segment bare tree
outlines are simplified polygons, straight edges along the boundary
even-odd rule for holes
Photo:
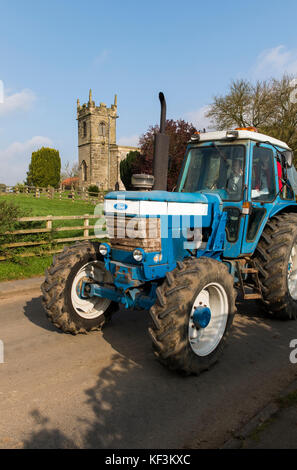
[[[281,79],[274,79],[263,81],[259,81],[254,84],[246,80],[238,80],[232,82],[226,95],[224,96],[215,96],[213,102],[207,115],[211,120],[213,125],[216,129],[221,130],[237,127],[245,127],[252,126],[256,127],[259,131],[285,141],[295,152],[297,157],[297,104],[292,102],[290,98],[293,88],[291,82],[292,78],[286,75]]]
[[[71,163],[68,161],[67,161],[63,168],[63,169],[61,172],[61,179],[62,181],[67,178],[70,178],[79,176],[79,165],[77,162],[73,162]]]

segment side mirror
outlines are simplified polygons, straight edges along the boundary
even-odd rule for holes
[[[292,167],[293,163],[293,152],[291,150],[287,150],[283,152],[282,151],[282,156],[284,157],[286,164],[288,167]]]

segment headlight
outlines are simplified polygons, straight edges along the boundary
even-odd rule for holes
[[[143,261],[144,257],[144,253],[143,250],[139,249],[135,249],[133,252],[133,257],[135,260],[135,261],[139,262]]]
[[[109,253],[110,249],[109,245],[105,244],[100,244],[99,249],[99,251],[102,256],[106,256]]]

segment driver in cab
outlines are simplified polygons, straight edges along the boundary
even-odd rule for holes
[[[241,161],[239,159],[235,159],[232,163],[232,164],[231,174],[227,182],[227,191],[232,194],[237,194],[241,193],[242,189],[243,174],[243,170],[241,165]]]

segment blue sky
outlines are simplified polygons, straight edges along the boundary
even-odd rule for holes
[[[125,145],[136,145],[139,136],[159,120],[158,91],[165,93],[169,118],[183,118],[200,127],[208,126],[203,113],[215,94],[223,94],[232,79],[243,78],[254,80],[281,76],[285,71],[297,76],[297,4],[296,0],[239,2],[235,1],[152,0],[144,2],[131,0],[110,2],[98,0],[0,0],[0,79],[4,84],[4,102],[0,104],[0,183],[13,184],[24,179],[32,151],[45,144],[59,149],[63,163],[77,161],[76,99],[83,103],[88,100],[88,89],[92,88],[94,101],[111,105],[117,92],[119,118],[117,124],[118,143]]]

